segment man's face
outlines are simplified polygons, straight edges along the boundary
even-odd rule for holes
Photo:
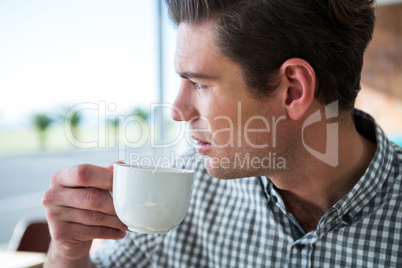
[[[235,178],[259,175],[266,175],[268,170],[273,168],[273,155],[281,141],[276,135],[281,121],[285,118],[283,109],[279,98],[274,95],[269,97],[257,99],[252,97],[248,91],[241,74],[239,66],[219,52],[214,42],[213,32],[214,22],[208,22],[200,25],[192,26],[185,23],[179,24],[175,60],[175,69],[182,78],[181,86],[175,102],[176,109],[172,109],[172,118],[177,121],[187,121],[190,127],[191,137],[197,142],[196,149],[198,153],[207,156],[205,163],[209,173],[214,177],[223,178]],[[258,159],[266,161],[258,164]],[[271,154],[271,163],[267,158]]]

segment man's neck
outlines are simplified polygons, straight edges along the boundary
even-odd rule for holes
[[[293,180],[270,177],[273,183],[275,184],[283,198],[288,211],[296,218],[303,229],[307,232],[315,229],[318,222],[325,212],[349,192],[362,176],[369,165],[376,149],[376,144],[366,139],[357,132],[352,123],[341,125],[339,129],[339,138],[338,151],[339,163],[336,167],[332,167],[308,154],[308,152],[302,157],[307,161],[300,161],[299,164],[308,165],[308,167],[298,167],[297,165],[291,169],[287,175],[294,179]]]

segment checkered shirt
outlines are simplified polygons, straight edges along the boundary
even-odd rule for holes
[[[402,149],[389,141],[381,129],[368,114],[355,110],[356,127],[364,136],[377,142],[377,149],[370,165],[360,180],[347,194],[322,216],[315,230],[305,234],[294,218],[287,212],[283,200],[271,182],[266,177],[255,177],[232,180],[221,180],[210,177],[203,165],[203,161],[194,161],[193,167],[196,172],[192,199],[187,216],[180,225],[165,235],[149,235],[129,232],[123,240],[109,240],[91,259],[100,267],[197,267],[328,267],[402,267]]]

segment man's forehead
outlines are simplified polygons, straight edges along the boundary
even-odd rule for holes
[[[215,69],[225,62],[230,60],[220,53],[215,44],[214,39],[214,23],[210,22],[201,24],[191,25],[185,23],[181,23],[178,28],[175,58],[175,66],[176,70],[180,75],[188,73],[188,74],[201,73],[208,75],[208,70],[211,71]]]
[[[216,47],[215,47],[213,35],[214,35],[214,29],[213,24],[209,23],[200,24],[194,25],[190,25],[186,23],[181,23],[178,28],[177,33],[176,52],[177,56],[186,56],[187,53],[194,54],[193,52],[200,53],[209,51],[209,53],[216,53],[217,51]]]

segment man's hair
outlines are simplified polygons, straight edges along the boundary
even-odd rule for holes
[[[211,19],[216,20],[215,33],[215,41],[221,53],[235,62],[241,67],[243,77],[254,96],[259,97],[269,94],[276,89],[279,83],[278,71],[282,64],[290,58],[301,58],[307,61],[315,71],[318,82],[316,97],[325,104],[338,100],[340,110],[347,111],[352,110],[357,95],[360,89],[360,83],[364,52],[372,37],[375,19],[374,10],[374,0],[165,0],[168,8],[170,18],[177,27],[182,21],[191,25],[200,24]]]

